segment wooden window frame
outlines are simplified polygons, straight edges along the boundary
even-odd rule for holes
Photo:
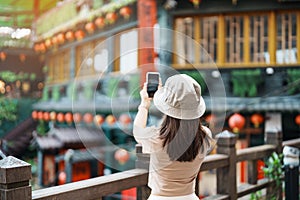
[[[283,13],[289,14],[290,13],[296,13],[296,22],[298,26],[296,28],[296,35],[293,37],[300,38],[300,15],[300,11],[290,10],[285,10],[280,12],[276,11],[256,12],[252,12],[247,14],[243,13],[238,13],[224,14],[214,15],[188,16],[181,16],[177,18],[174,18],[174,28],[175,32],[177,29],[175,21],[179,18],[190,17],[194,18],[194,38],[198,44],[201,40],[201,33],[200,22],[201,18],[209,17],[214,16],[218,17],[217,28],[217,41],[216,63],[211,65],[215,66],[216,65],[221,68],[230,68],[253,67],[270,67],[268,66],[277,67],[281,67],[285,66],[288,67],[292,66],[296,66],[300,64],[300,59],[297,59],[296,63],[287,63],[281,64],[276,62],[277,36],[277,25],[276,23],[277,15]],[[226,53],[228,49],[226,49],[225,23],[225,16],[243,16],[243,27],[244,37],[243,41],[244,45],[242,50],[243,52],[242,59],[243,57],[243,62],[237,63],[232,63],[226,62]],[[256,15],[267,16],[268,20],[267,24],[265,24],[265,28],[267,28],[267,35],[264,36],[264,41],[259,42],[265,42],[267,47],[265,47],[269,53],[269,64],[265,61],[261,60],[255,60],[251,59],[251,54],[250,49],[251,45],[250,37],[251,39],[250,30],[250,17],[253,16],[258,16]],[[212,66],[207,63],[202,63],[198,62],[200,55],[199,51],[195,50],[195,62],[191,64],[178,64],[177,60],[176,55],[173,54],[172,61],[172,66],[177,69],[190,69],[195,67],[198,68],[209,68]],[[296,39],[297,57],[300,57],[300,39],[298,40]],[[174,49],[176,52],[176,44],[174,36],[173,39]],[[265,40],[266,36],[268,40]],[[257,53],[261,53],[261,51]]]
[[[70,58],[71,60],[70,54],[70,50],[65,50],[49,57],[48,66],[49,66],[48,77],[50,77],[49,84],[62,83],[68,81],[70,78]]]

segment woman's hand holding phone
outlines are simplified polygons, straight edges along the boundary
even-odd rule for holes
[[[140,106],[141,104],[141,106],[147,108],[145,109],[149,109],[149,106],[150,108],[152,98],[149,98],[147,91],[147,83],[144,83],[143,88],[140,92],[141,102]]]
[[[151,101],[155,92],[162,87],[162,82],[159,73],[155,72],[149,72],[148,71],[146,79],[148,81],[144,83],[143,88],[140,92],[141,100],[141,106],[147,108],[148,110],[151,104]],[[150,86],[149,88],[149,84],[150,82]]]

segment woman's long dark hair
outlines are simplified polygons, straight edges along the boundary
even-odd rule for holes
[[[203,143],[206,134],[202,127],[200,122],[200,118],[191,120],[183,120],[174,118],[169,116],[165,116],[161,126],[160,133],[160,138],[163,142],[163,148],[167,147],[167,153],[172,161],[188,162],[194,160],[198,154]]]

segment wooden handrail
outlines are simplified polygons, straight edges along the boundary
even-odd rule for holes
[[[148,171],[143,169],[135,169],[113,174],[80,181],[52,187],[33,191],[32,194],[32,200],[49,200],[58,199],[65,200],[78,199],[78,197],[82,197],[84,199],[101,199],[101,197],[134,187],[142,186],[147,184],[148,176]]]
[[[276,150],[276,146],[272,145],[263,145],[259,146],[253,147],[237,150],[237,162],[239,162],[249,160],[256,160],[265,158],[269,156]]]
[[[217,154],[213,154],[215,155],[209,155],[206,157],[205,158],[202,165],[200,169],[200,171],[205,171],[209,170],[223,167],[228,166],[229,162],[229,159],[227,155]]]
[[[282,145],[285,146],[291,146],[295,147],[300,148],[300,138],[296,139],[294,139],[286,141],[284,141]]]

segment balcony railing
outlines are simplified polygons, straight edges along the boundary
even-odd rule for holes
[[[0,160],[0,199],[5,200],[14,200],[18,199],[29,200],[51,200],[55,199],[70,200],[80,199],[82,200],[101,199],[105,196],[119,192],[133,187],[137,187],[137,194],[136,198],[139,200],[146,200],[151,190],[147,187],[149,155],[142,153],[142,147],[137,144],[136,149],[137,156],[136,169],[113,174],[53,187],[31,191],[31,186],[28,184],[31,177],[31,167],[29,164],[10,156]],[[217,146],[217,153],[206,157],[199,172],[216,169],[217,185],[216,195],[204,198],[205,200],[214,199],[236,199],[266,188],[266,193],[273,193],[275,182],[265,178],[258,181],[257,176],[258,173],[256,164],[259,159],[265,159],[274,152],[281,153],[284,145],[300,148],[300,139],[296,139],[282,142],[282,133],[272,132],[266,134],[266,144],[259,146],[238,150],[235,147],[237,136],[229,132],[225,131],[218,135]],[[243,161],[247,161],[248,169],[248,180],[246,184],[238,186],[236,179],[237,171],[236,164]],[[280,198],[283,191],[275,191]],[[196,185],[196,191],[199,191],[199,181]]]

